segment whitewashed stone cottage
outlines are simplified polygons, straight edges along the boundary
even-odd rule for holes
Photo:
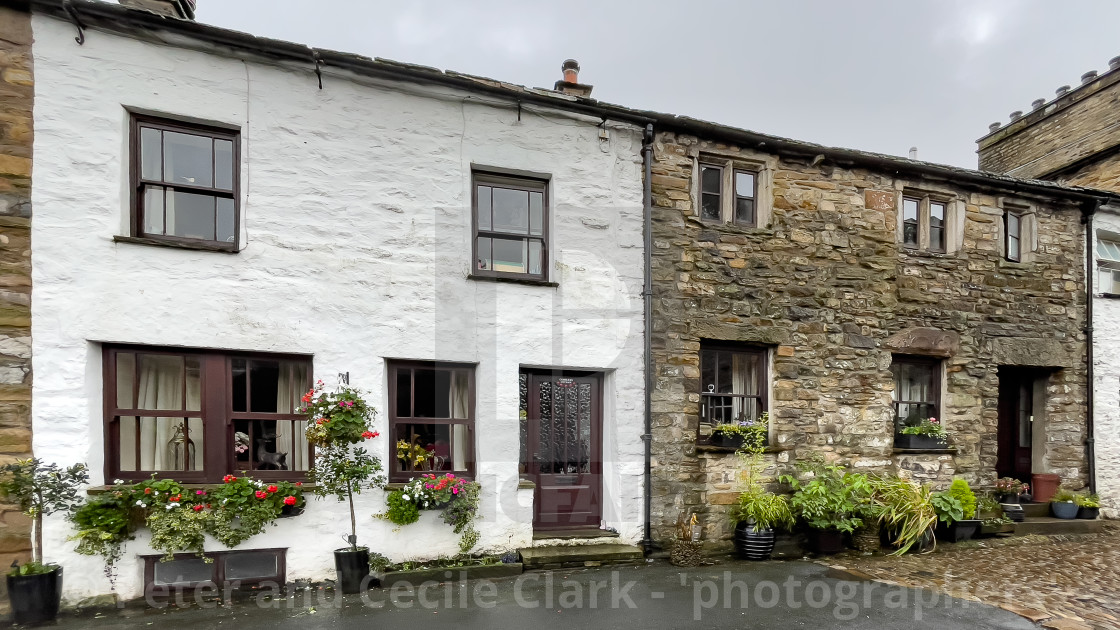
[[[102,2],[31,2],[35,71],[33,208],[33,452],[49,461],[90,463],[94,486],[158,474],[198,483],[219,483],[225,474],[250,467],[259,478],[300,479],[312,462],[294,406],[315,378],[361,387],[379,411],[377,448],[393,482],[409,478],[390,445],[414,438],[438,451],[438,469],[473,476],[483,486],[482,549],[502,550],[532,545],[555,528],[614,529],[625,544],[643,537],[642,126],[598,115],[561,89],[587,93],[572,75],[554,91],[518,88],[492,81],[272,41]],[[328,499],[243,544],[241,549],[283,548],[287,579],[333,577],[332,550],[342,545],[346,507]],[[383,493],[360,495],[359,540],[395,560],[456,553],[457,537],[432,513],[400,533],[370,515],[384,510]],[[65,565],[69,600],[110,591],[97,558],[73,554],[70,523],[55,517],[45,531],[51,559]],[[117,591],[125,599],[143,593],[148,549],[142,532],[121,562]],[[552,431],[557,439],[549,452],[534,437]],[[567,482],[588,490],[573,506]],[[563,393],[548,412],[551,390]]]

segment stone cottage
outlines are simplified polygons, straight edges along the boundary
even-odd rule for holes
[[[1009,123],[992,123],[987,134],[978,140],[979,165],[984,171],[1050,180],[1064,184],[1097,188],[1115,193],[1120,192],[1120,121],[1116,106],[1120,95],[1120,56],[1110,60],[1107,71],[1084,73],[1076,87],[1060,86],[1052,99],[1035,99],[1028,112],[1012,112]],[[1120,517],[1120,301],[1120,208],[1104,203],[1091,218],[1090,236],[1092,244],[1089,263],[1093,282],[1091,339],[1093,361],[1091,409],[1087,439],[1093,457],[1090,483],[1101,495],[1106,516]]]
[[[431,470],[472,477],[483,485],[479,550],[499,551],[541,544],[572,528],[633,545],[643,536],[642,150],[644,125],[598,114],[565,91],[587,94],[573,67],[555,90],[529,90],[488,80],[259,38],[193,22],[177,2],[144,2],[162,15],[104,2],[27,2],[18,18],[34,32],[35,99],[33,263],[34,452],[48,461],[89,463],[94,487],[157,475],[205,485],[246,469],[259,479],[301,479],[313,462],[296,406],[315,378],[365,389],[383,437],[372,443],[394,484]],[[307,511],[234,548],[256,579],[326,579],[334,575],[332,554],[349,522],[345,503],[311,499]],[[371,516],[385,510],[384,492],[358,496],[359,540],[396,561],[456,554],[458,538],[432,511],[403,531]],[[116,592],[125,599],[171,583],[195,584],[216,569],[195,559],[159,564],[142,529],[120,563]],[[44,528],[48,558],[65,565],[67,600],[110,592],[98,558],[75,554],[70,523],[57,516]],[[26,258],[17,258],[9,267],[3,335],[26,336]],[[17,197],[26,188],[28,145],[0,159]],[[18,423],[27,385],[13,375],[0,421]],[[396,458],[397,440],[418,444],[431,453],[419,464]],[[26,236],[9,232],[27,223],[18,216],[0,221],[2,236],[26,249]],[[30,95],[17,68],[2,73],[19,81],[8,91]],[[22,345],[13,340],[1,346],[17,367]],[[3,429],[15,446],[27,429]]]
[[[1055,473],[1074,489],[1086,484],[1086,304],[1083,218],[1102,193],[849,150],[835,149],[681,119],[675,129],[662,128],[655,141],[653,172],[653,449],[653,526],[662,540],[680,512],[702,513],[710,540],[726,540],[731,530],[726,514],[737,493],[735,456],[711,439],[716,425],[770,415],[768,459],[772,472],[791,471],[794,463],[817,454],[863,471],[886,471],[944,486],[956,474],[982,487],[1003,475],[1030,481],[1031,473]],[[931,450],[896,448],[896,435],[903,426],[936,417],[949,434],[947,446]]]

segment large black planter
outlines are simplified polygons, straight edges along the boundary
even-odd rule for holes
[[[1075,519],[1078,515],[1078,507],[1075,503],[1069,502],[1051,502],[1050,504],[1052,513],[1056,518],[1063,519]]]
[[[740,558],[755,561],[760,561],[769,559],[773,551],[775,543],[775,533],[772,528],[762,529],[756,529],[752,523],[742,522],[737,525],[734,535],[734,546]]]
[[[63,568],[56,566],[51,573],[23,576],[7,575],[7,586],[14,624],[40,623],[52,620],[56,617],[59,611],[63,579]]]
[[[347,594],[357,593],[370,584],[367,578],[370,573],[368,549],[359,547],[356,551],[350,548],[334,550],[337,582],[342,593]]]
[[[1099,508],[1093,507],[1079,507],[1077,513],[1077,518],[1080,519],[1090,520],[1097,519],[1099,515]]]
[[[815,552],[822,555],[832,555],[844,551],[846,547],[844,543],[844,532],[839,530],[831,529],[824,530],[820,529],[808,529],[808,541],[811,549]]]
[[[940,441],[937,437],[925,435],[916,435],[896,434],[894,440],[894,447],[900,449],[929,450],[948,448],[947,442]]]
[[[935,530],[936,537],[940,540],[955,543],[971,539],[976,535],[982,523],[980,520],[971,519],[958,521],[950,525],[946,526],[940,522]]]
[[[720,432],[714,432],[710,439],[711,445],[716,446],[737,449],[743,445],[744,441],[744,436],[740,434],[727,434]]]

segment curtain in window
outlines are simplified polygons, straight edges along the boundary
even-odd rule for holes
[[[305,429],[306,425],[304,421],[294,422],[281,420],[276,422],[276,452],[281,453],[288,452],[287,463],[288,470],[304,471],[309,469],[310,448],[306,438]],[[280,365],[276,412],[283,414],[298,413],[300,397],[305,393],[304,389],[308,382],[307,365],[295,362],[281,361]]]
[[[754,355],[738,353],[732,353],[732,393],[750,396],[759,396],[758,385],[760,380],[758,376],[759,363]],[[757,400],[753,398],[735,398],[735,421],[753,421],[758,419],[759,415]]]
[[[122,418],[120,423],[121,445],[121,470],[165,471],[170,470],[200,470],[202,462],[203,426],[201,418],[185,418],[145,416],[139,418],[140,442],[140,465],[137,469],[135,448],[137,424],[130,418]],[[135,408],[147,410],[168,410],[168,416],[174,416],[173,412],[185,409],[197,412],[200,408],[200,374],[197,361],[185,366],[183,356],[140,355]],[[130,393],[132,383],[118,381],[118,394]],[[134,355],[122,355],[118,358],[131,362]],[[185,384],[186,406],[183,398]]]
[[[455,419],[464,419],[468,418],[469,395],[468,374],[461,371],[453,371],[450,384],[449,407],[451,417]],[[452,469],[461,471],[467,469],[467,457],[468,435],[467,425],[454,423],[451,427],[452,433]]]

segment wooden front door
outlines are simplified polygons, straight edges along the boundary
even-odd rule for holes
[[[1034,385],[1037,375],[1034,371],[1014,368],[1000,368],[999,374],[998,425],[998,443],[997,472],[1000,477],[1013,477],[1028,484],[1031,480],[1032,466],[1032,451],[1034,424]]]
[[[534,500],[534,528],[538,530],[591,527],[598,528],[601,523],[601,479],[602,463],[601,440],[601,375],[594,373],[529,372],[528,378],[527,441],[528,459],[526,472],[536,485]]]

